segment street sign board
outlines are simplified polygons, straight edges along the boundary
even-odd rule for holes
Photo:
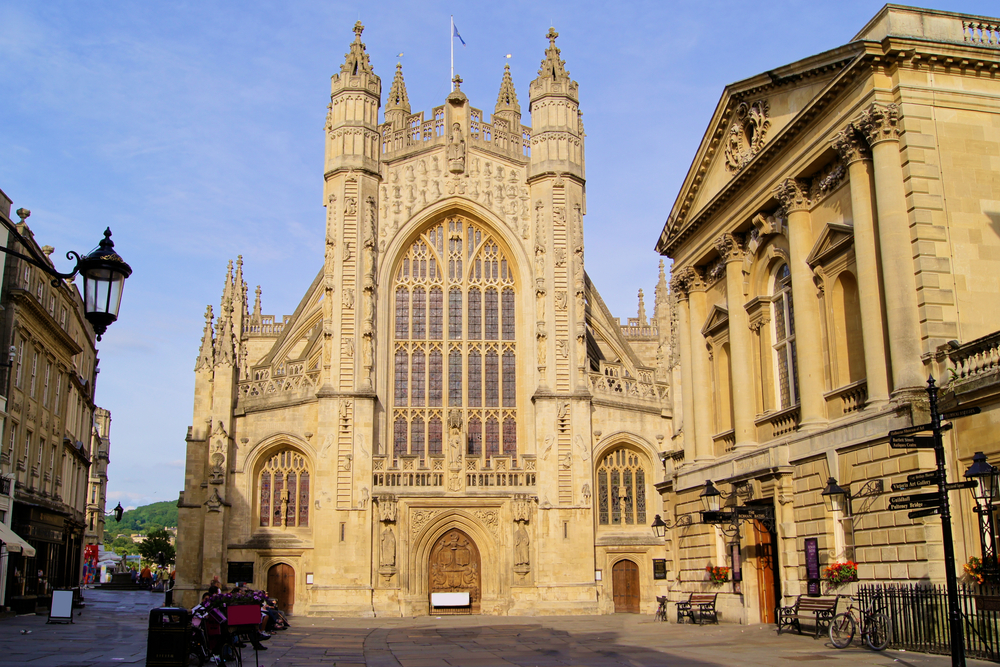
[[[890,505],[896,505],[920,502],[931,502],[938,503],[940,500],[940,495],[936,492],[931,493],[911,494],[901,496],[897,496],[890,498]]]
[[[936,507],[940,507],[939,501],[927,501],[925,502],[912,502],[890,505],[889,509],[893,511],[904,510],[916,510]]]
[[[921,436],[909,435],[907,436],[890,436],[890,447],[895,448],[907,449],[914,448],[933,448],[935,445],[935,440],[933,436]]]
[[[891,484],[891,492],[901,492],[910,490],[918,487],[914,485],[911,485],[905,482],[895,483]]]
[[[938,480],[938,475],[937,471],[925,471],[927,472],[916,473],[908,475],[907,479],[907,483],[916,486],[922,486],[934,484],[937,484]]]
[[[949,491],[963,489],[968,489],[975,488],[978,484],[978,480],[968,480],[966,481],[957,482],[951,483],[947,483],[944,487]]]
[[[904,436],[927,431],[929,432],[933,430],[932,424],[928,423],[929,424],[917,425],[901,429],[894,430],[889,432],[890,439],[897,436]],[[940,431],[945,431],[950,430],[952,427],[951,423],[941,424]]]
[[[940,512],[940,507],[930,507],[932,508],[923,509],[912,511],[908,513],[908,517],[912,519],[921,518],[941,513]]]
[[[981,408],[977,407],[970,407],[972,408],[959,409],[943,413],[940,417],[945,420],[949,420],[981,413]]]

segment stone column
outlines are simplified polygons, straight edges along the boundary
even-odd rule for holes
[[[689,302],[688,293],[694,274],[692,269],[686,268],[675,272],[671,281],[671,291],[676,297],[680,352],[682,412],[680,421],[684,434],[683,438],[685,462],[689,463],[695,460],[695,441],[696,436],[694,420],[694,385],[693,380]]]
[[[726,277],[731,369],[731,394],[733,405],[735,447],[747,447],[755,445],[756,431],[754,423],[755,409],[755,390],[752,354],[752,342],[745,302],[742,269],[745,251],[743,239],[727,232],[716,240],[715,247],[726,263]]]
[[[800,411],[800,427],[807,429],[821,426],[827,423],[824,394],[825,389],[823,355],[819,345],[822,340],[820,313],[812,271],[806,262],[814,241],[811,225],[809,190],[809,180],[789,178],[778,185],[774,191],[775,195],[784,205],[788,214],[789,253],[789,267],[792,283],[792,301],[794,309],[794,318]]]
[[[691,347],[692,389],[693,412],[695,432],[695,461],[706,460],[714,457],[712,437],[713,400],[711,382],[711,368],[706,341],[701,331],[707,316],[707,285],[701,272],[696,269],[690,269],[689,296],[689,326]]]
[[[868,405],[878,405],[887,402],[889,397],[886,344],[882,305],[882,273],[878,255],[879,251],[872,196],[872,165],[867,143],[852,123],[834,137],[833,146],[848,166],[854,230],[854,247],[858,273],[858,285],[863,336]]]
[[[923,385],[923,369],[921,361],[921,337],[913,260],[913,254],[899,149],[899,110],[896,104],[883,105],[874,104],[854,123],[871,145],[873,161],[879,238],[885,293],[890,296],[885,304],[892,372],[892,388],[894,393],[908,389],[920,389]]]

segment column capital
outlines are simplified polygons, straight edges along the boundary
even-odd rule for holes
[[[871,160],[871,155],[868,143],[866,139],[855,123],[850,123],[845,129],[835,135],[831,142],[832,147],[837,151],[840,158],[847,165],[864,160]]]
[[[714,245],[720,256],[727,264],[736,261],[743,261],[745,254],[745,241],[742,234],[727,233],[722,234],[715,240]]]
[[[902,129],[900,123],[900,114],[898,105],[894,103],[886,105],[873,103],[867,110],[863,111],[859,117],[853,124],[863,133],[869,144],[873,146],[883,141],[898,141]]]
[[[788,212],[803,211],[807,211],[811,204],[809,193],[811,184],[809,179],[799,178],[786,178],[773,189],[773,194],[782,204]]]
[[[671,291],[681,300],[686,300],[690,291],[694,290],[703,289],[705,285],[704,277],[702,272],[692,267],[685,267],[674,273],[670,282]]]

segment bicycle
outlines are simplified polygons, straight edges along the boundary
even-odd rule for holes
[[[829,636],[832,644],[839,649],[845,648],[851,644],[860,623],[862,639],[869,648],[876,651],[884,650],[889,644],[891,632],[891,623],[888,615],[880,611],[874,611],[863,612],[853,604],[858,600],[855,596],[844,596],[849,598],[850,602],[847,610],[836,615],[830,625],[829,630]],[[861,612],[860,622],[858,616]]]
[[[666,596],[657,596],[657,600],[659,605],[654,615],[654,621],[661,621],[666,622],[667,618],[667,604],[668,600]]]

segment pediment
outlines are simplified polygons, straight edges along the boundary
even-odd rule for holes
[[[828,223],[814,245],[806,260],[807,264],[812,267],[821,266],[829,260],[853,246],[853,226],[836,223]]]
[[[800,125],[797,121],[810,115],[813,109],[827,94],[861,47],[857,45],[847,45],[730,85],[725,88],[669,216],[657,247],[659,252],[671,255],[667,250],[690,231],[689,224],[728,196],[770,159],[770,155],[787,143],[788,135]]]
[[[728,309],[717,304],[712,307],[712,308],[702,329],[702,335],[707,336],[722,329],[728,329]]]

